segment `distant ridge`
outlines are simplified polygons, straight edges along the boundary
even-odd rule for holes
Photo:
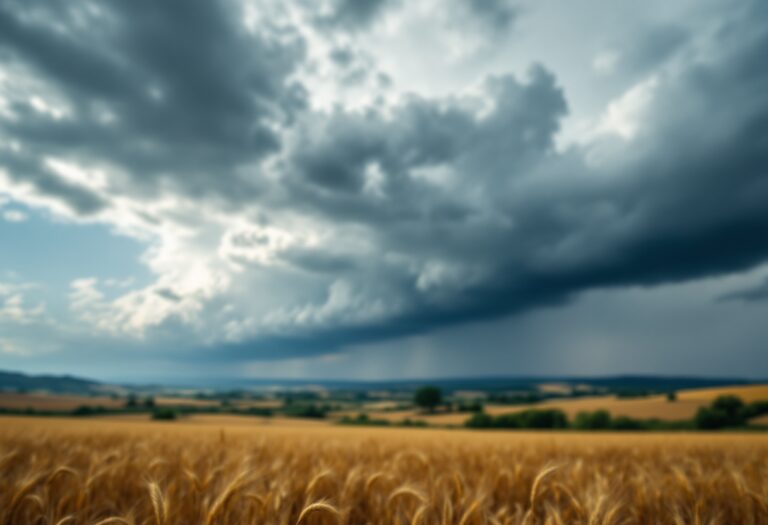
[[[615,389],[620,388],[654,390],[659,391],[744,385],[768,383],[764,380],[749,380],[742,378],[721,378],[686,376],[641,375],[618,375],[610,376],[509,376],[429,378],[374,380],[345,380],[260,378],[254,379],[200,378],[196,380],[170,381],[178,386],[199,387],[215,389],[244,389],[267,390],[315,388],[334,390],[413,390],[426,384],[437,386],[445,391],[468,390],[501,391],[533,389],[536,385],[551,383],[564,383],[572,386],[587,385],[597,388]]]
[[[743,378],[721,378],[686,376],[642,375],[617,375],[613,376],[512,376],[430,378],[375,380],[280,379],[204,378],[192,378],[186,379],[170,378],[165,381],[153,380],[152,384],[137,382],[130,384],[123,383],[120,388],[142,390],[170,390],[182,388],[218,390],[250,389],[257,390],[289,390],[316,389],[357,391],[376,390],[410,391],[426,384],[434,385],[446,391],[471,390],[494,391],[529,390],[540,384],[559,383],[575,386],[586,385],[596,388],[616,389],[621,388],[659,391],[719,387],[768,383],[768,380],[747,380]],[[113,383],[108,383],[67,375],[34,375],[0,370],[0,391],[45,391],[53,393],[85,394],[100,393],[117,388]]]
[[[29,375],[17,372],[0,371],[0,391],[45,391],[55,393],[82,394],[89,394],[97,392],[103,386],[99,382],[67,375]]]

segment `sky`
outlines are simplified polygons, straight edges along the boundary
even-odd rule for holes
[[[340,0],[104,1],[8,0],[0,3],[0,369],[68,374],[118,381],[160,381],[210,377],[374,379],[473,376],[658,374],[766,378],[768,370],[768,3],[697,0],[631,2],[488,0]]]

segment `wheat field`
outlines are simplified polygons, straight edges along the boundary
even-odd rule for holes
[[[351,428],[330,426],[234,425],[206,423],[18,418],[0,417],[0,524],[116,525],[225,524],[534,524],[666,524],[768,524],[768,440],[761,434],[653,434],[478,432],[459,430]]]

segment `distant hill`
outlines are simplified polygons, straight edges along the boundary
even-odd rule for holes
[[[90,394],[100,391],[103,385],[99,382],[67,375],[29,375],[21,373],[5,371],[0,371],[0,391],[45,391],[53,393],[82,394]]]
[[[506,391],[534,391],[541,385],[554,384],[581,386],[614,391],[619,389],[662,391],[707,388],[768,383],[768,381],[751,381],[740,378],[716,378],[677,376],[607,376],[593,377],[545,376],[432,378],[396,380],[369,380],[276,379],[204,378],[182,380],[173,379],[153,384],[124,384],[119,386],[67,375],[31,375],[0,370],[0,391],[44,391],[63,394],[81,394],[104,393],[108,391],[171,391],[183,389],[206,389],[220,391],[239,389],[262,391],[317,390],[356,392],[379,390],[395,392],[410,392],[426,384],[437,386],[446,392],[467,391],[501,392]]]
[[[765,381],[752,381],[741,378],[720,378],[683,376],[623,375],[593,377],[550,376],[486,377],[425,378],[421,379],[360,381],[296,379],[219,379],[206,379],[206,386],[218,390],[237,388],[261,390],[281,390],[324,389],[332,391],[364,391],[368,390],[411,391],[427,384],[436,386],[447,392],[469,390],[490,392],[534,390],[541,385],[551,384],[580,385],[598,389],[617,390],[621,389],[662,391],[717,387],[765,383]]]

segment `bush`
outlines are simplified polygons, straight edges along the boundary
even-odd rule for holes
[[[456,412],[471,412],[473,413],[482,412],[483,408],[483,404],[478,401],[473,401],[469,402],[459,402],[456,406]]]
[[[549,410],[540,410],[530,409],[518,413],[501,415],[494,418],[487,414],[480,412],[475,414],[465,422],[465,426],[469,428],[512,428],[545,429],[566,428],[568,425],[567,418],[562,411],[553,409]]]
[[[270,417],[273,415],[273,411],[271,408],[263,407],[257,407],[251,406],[246,409],[246,412],[248,415],[264,417]]]
[[[518,413],[522,428],[544,429],[557,428],[566,428],[568,425],[567,416],[560,410],[553,409],[545,410],[537,410],[532,409]]]
[[[400,426],[411,427],[424,427],[428,426],[427,422],[422,420],[411,420],[410,418],[406,418],[400,422]]]
[[[488,401],[493,403],[517,405],[522,404],[532,404],[540,402],[544,399],[541,395],[535,393],[517,394],[513,395],[492,393],[488,397]]]
[[[648,429],[648,425],[641,421],[624,416],[620,416],[613,419],[611,423],[611,429],[620,431],[643,430]]]
[[[347,416],[342,417],[339,421],[340,424],[351,425],[376,426],[387,426],[391,424],[390,421],[383,419],[371,419],[367,414],[361,413],[354,418]]]
[[[326,412],[323,408],[313,404],[302,405],[293,404],[286,408],[284,414],[289,417],[317,419],[322,419],[326,417]]]
[[[720,429],[729,426],[729,416],[722,410],[709,407],[702,407],[697,412],[694,418],[695,425],[698,429],[709,430]]]
[[[756,401],[744,406],[741,411],[742,416],[745,420],[760,416],[768,413],[768,401]]]
[[[492,427],[501,428],[522,428],[521,421],[519,414],[505,414],[498,416],[492,420]]]
[[[152,414],[152,420],[173,420],[177,419],[178,415],[176,411],[170,408],[162,408],[155,410]]]
[[[127,398],[125,405],[126,408],[134,408],[138,407],[138,400],[136,395],[134,394],[130,394]]]
[[[107,410],[102,406],[95,406],[82,405],[74,409],[71,413],[74,416],[90,416],[100,414],[104,414]]]
[[[576,415],[573,426],[578,429],[585,430],[589,430],[608,429],[612,428],[612,421],[610,413],[605,410],[599,410],[592,412],[581,412]]]
[[[469,428],[489,428],[494,426],[494,418],[491,416],[483,412],[478,412],[465,421],[465,426]]]

